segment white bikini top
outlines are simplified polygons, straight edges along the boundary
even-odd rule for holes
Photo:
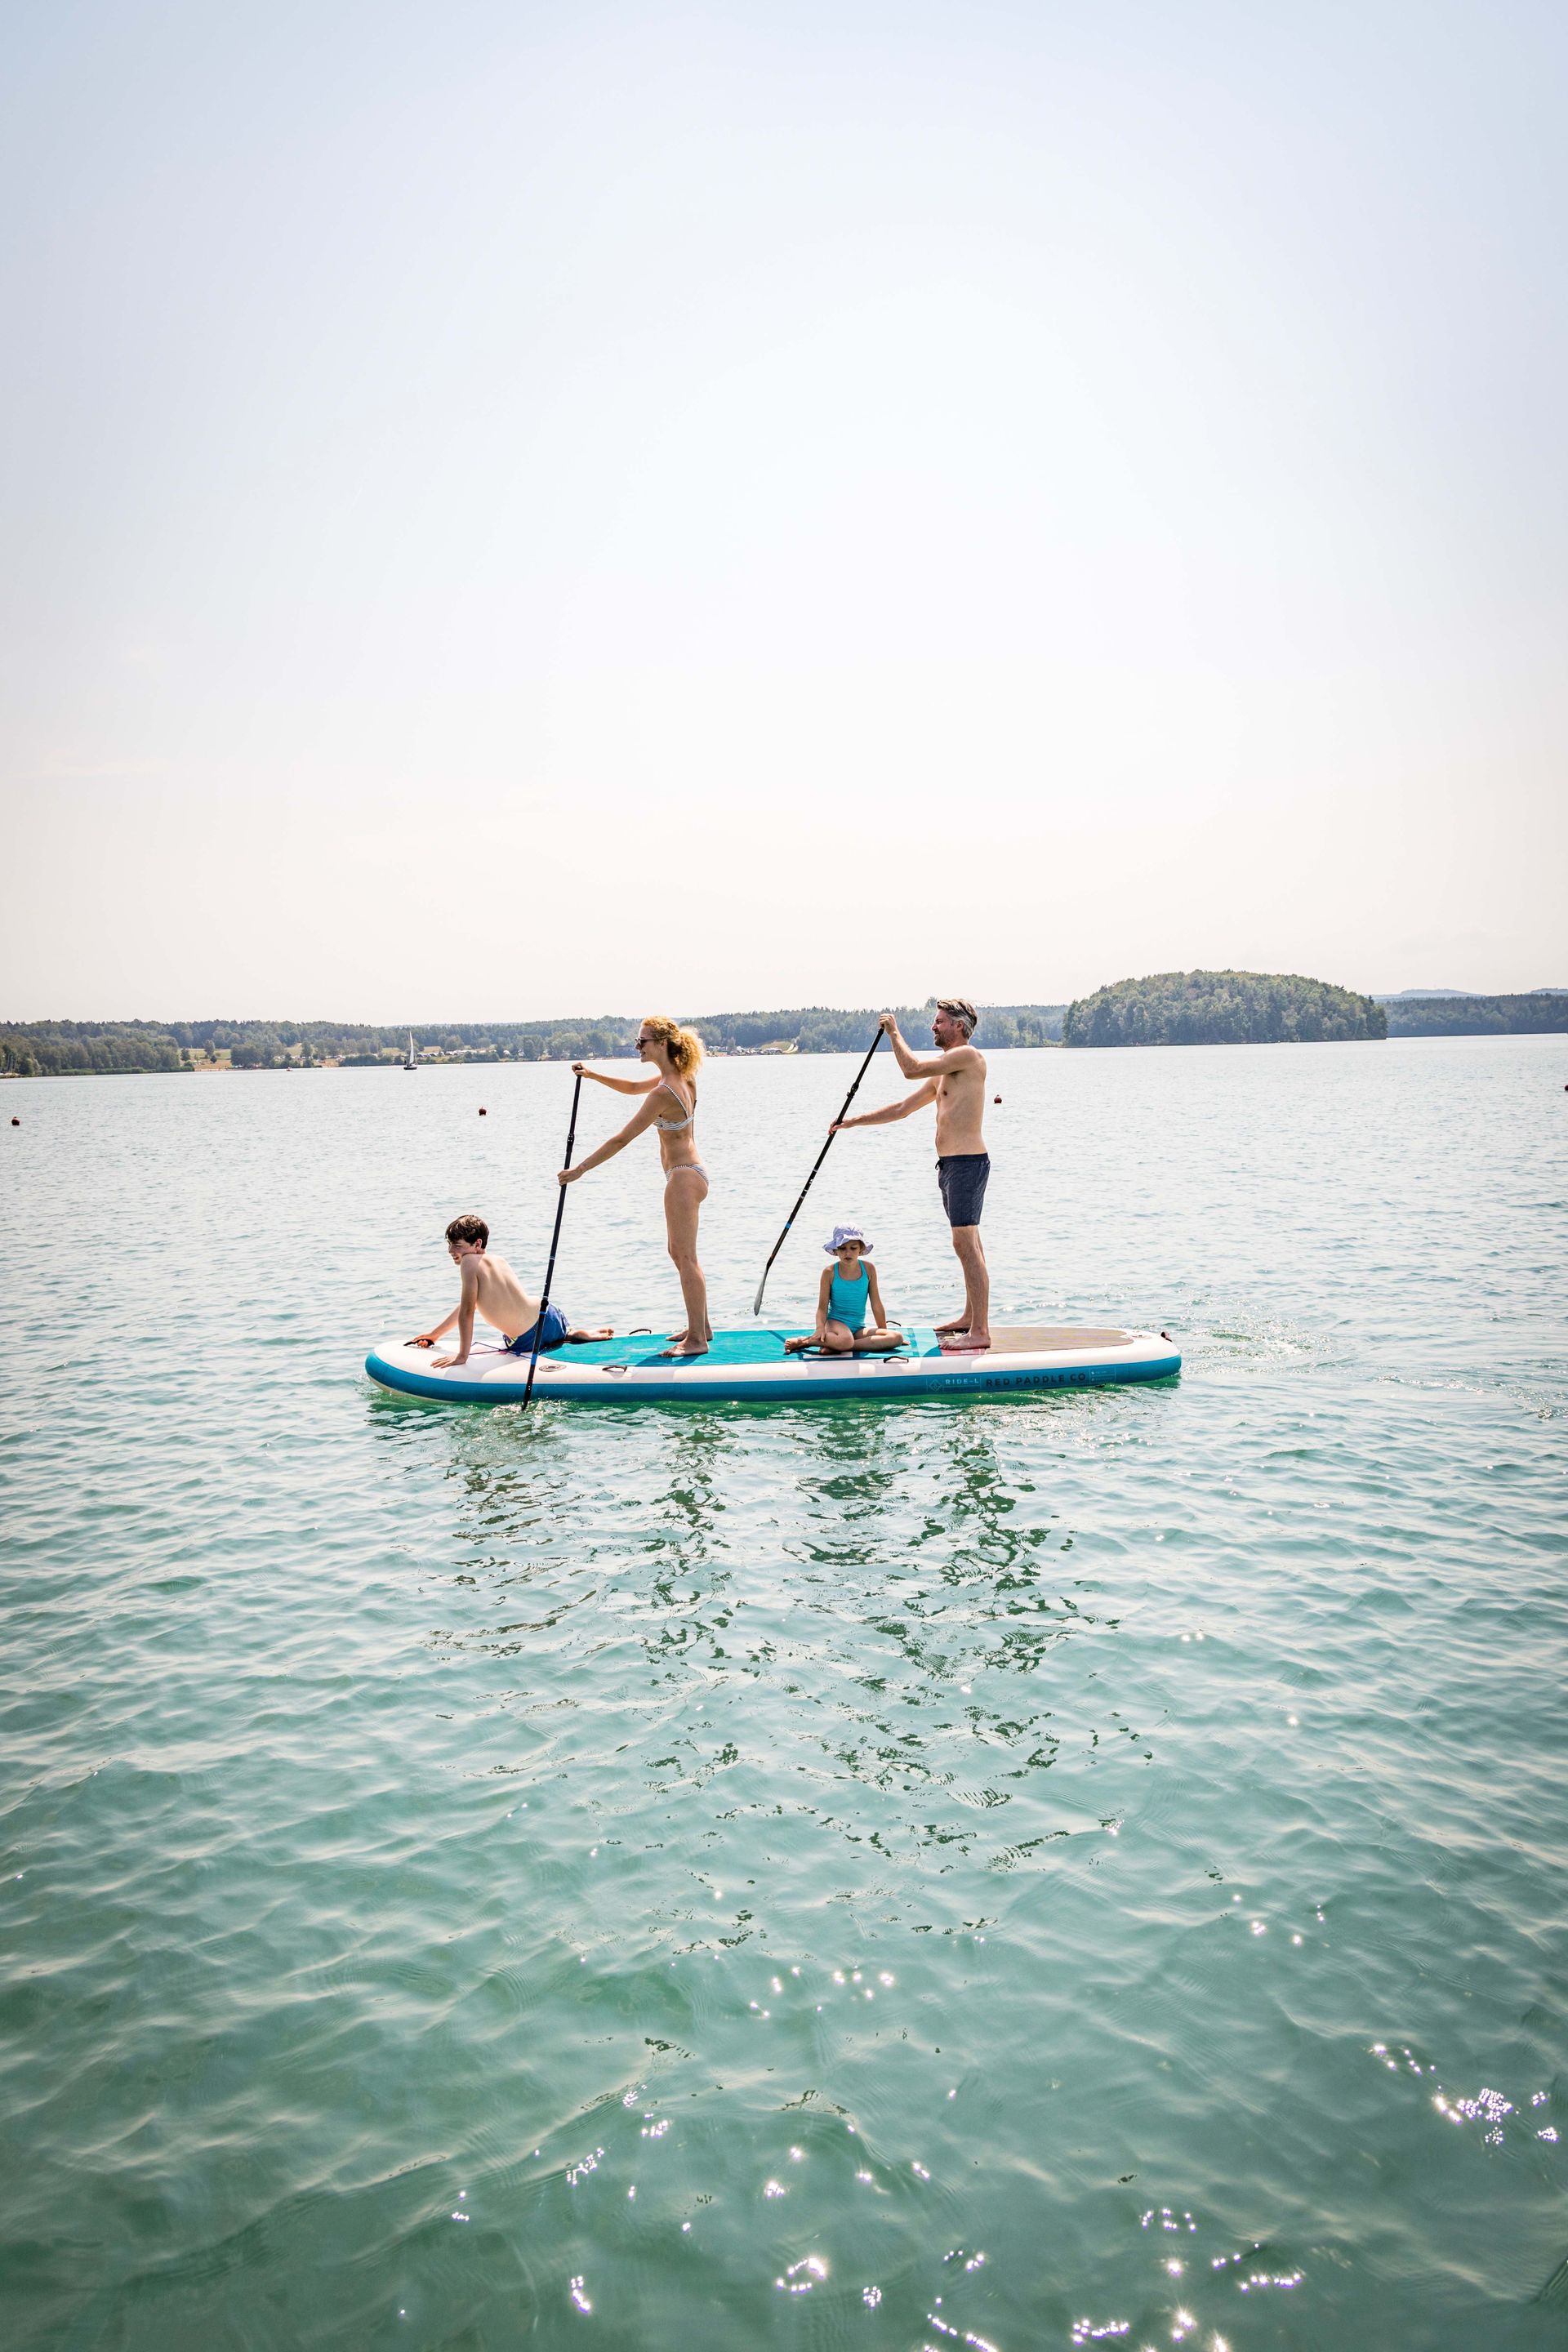
[[[657,1129],[666,1133],[679,1131],[688,1128],[695,1121],[695,1101],[693,1097],[692,1107],[684,1118],[675,1120],[655,1119],[652,1123]],[[674,1094],[678,1101],[682,1099],[674,1087],[667,1080],[660,1084],[665,1089]]]

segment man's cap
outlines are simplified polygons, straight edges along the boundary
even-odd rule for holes
[[[844,1223],[834,1226],[832,1239],[824,1244],[825,1252],[829,1255],[836,1255],[840,1248],[849,1242],[856,1241],[860,1242],[863,1252],[868,1254],[872,1246],[858,1225]]]
[[[952,996],[938,999],[938,1009],[948,1012],[963,1020],[967,1024],[972,1034],[978,1024],[978,1015],[975,1006],[968,1000]]]

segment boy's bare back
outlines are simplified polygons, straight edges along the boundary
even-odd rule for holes
[[[539,1300],[524,1290],[507,1261],[486,1249],[463,1260],[463,1275],[468,1279],[470,1265],[474,1270],[477,1312],[487,1322],[510,1341],[531,1328],[538,1317]]]

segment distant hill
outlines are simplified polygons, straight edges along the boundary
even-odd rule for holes
[[[1331,1041],[1380,1039],[1387,1034],[1390,1017],[1373,998],[1304,976],[1193,970],[1124,980],[1069,1005],[1064,1025],[1064,1044],[1070,1047]]]
[[[0,1074],[36,1076],[111,1074],[321,1066],[399,1066],[405,1059],[410,1024],[379,1026],[318,1021],[233,1021],[217,1019],[169,1023],[58,1021],[0,1024]],[[625,1056],[633,1053],[637,1017],[606,1014],[552,1022],[411,1024],[416,1051],[422,1062],[485,1063]],[[729,1054],[789,1046],[803,1054],[865,1049],[875,1028],[879,1009],[811,1008],[681,1016],[699,1031],[710,1051]],[[1053,1005],[981,1006],[981,1042],[994,1048],[1043,1046],[1059,1042],[1066,1006]],[[934,998],[923,1007],[898,1009],[901,1025],[924,1043]]]
[[[1391,1036],[1418,1036],[1552,1033],[1568,1031],[1568,992],[1536,991],[1493,997],[1461,995],[1446,998],[1406,997],[1387,1005],[1388,1033]]]
[[[1453,988],[1410,988],[1398,992],[1373,992],[1374,1002],[1388,1005],[1425,1000],[1460,1001],[1481,1001],[1485,993]],[[1490,1002],[1512,1002],[1514,995],[1558,997],[1568,994],[1568,986],[1544,986],[1523,992],[1515,992],[1507,996],[1491,998]]]

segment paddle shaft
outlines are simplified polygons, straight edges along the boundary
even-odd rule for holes
[[[525,1410],[531,1400],[546,1311],[550,1302],[550,1295],[561,1232],[567,1187],[558,1183],[558,1197],[545,1280],[535,1324],[526,1386],[522,1405]],[[575,1077],[563,1166],[569,1169],[572,1163],[582,1077]]]
[[[831,1129],[766,1263],[753,1304],[753,1316],[759,1315],[768,1276],[832,1143],[833,1132]],[[881,1040],[883,1033],[879,1027],[840,1108],[835,1126],[843,1120]]]

